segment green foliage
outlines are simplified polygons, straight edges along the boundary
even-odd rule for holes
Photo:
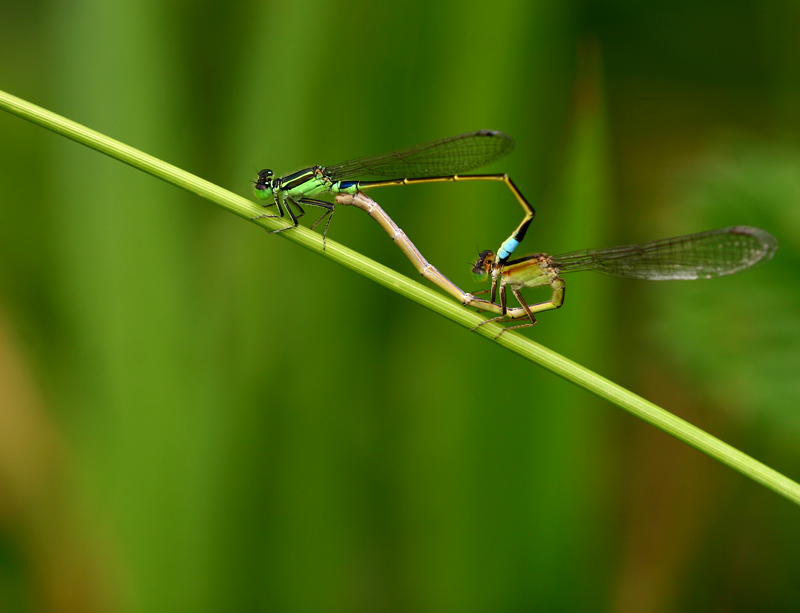
[[[320,237],[303,229],[273,237],[150,177],[3,114],[0,118],[0,420],[0,608],[11,610],[406,610],[789,609],[796,600],[799,536],[795,507],[637,421],[622,418],[590,394],[431,314],[327,260],[348,263],[467,327],[479,316],[332,242],[346,244],[409,274],[409,265],[365,214],[339,207],[333,221],[327,259],[312,256]],[[491,170],[508,171],[538,211],[522,250],[555,252],[633,242],[736,224],[762,225],[783,243],[775,261],[754,273],[698,284],[649,284],[579,276],[568,279],[567,303],[524,334],[613,379],[790,475],[800,467],[796,450],[796,277],[797,75],[793,8],[752,2],[650,5],[630,2],[442,3],[390,5],[320,3],[93,3],[81,0],[67,4],[17,3],[0,20],[3,88],[194,173],[195,177],[157,160],[148,170],[246,217],[258,209],[248,187],[260,167],[283,173],[481,128],[501,129],[517,138],[515,153]],[[495,248],[519,219],[519,209],[501,186],[441,185],[376,192],[376,198],[439,269],[469,290],[469,263],[480,249]],[[728,447],[531,341],[509,334],[501,343],[587,385],[785,494],[794,486]]]

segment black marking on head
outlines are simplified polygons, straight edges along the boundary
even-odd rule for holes
[[[491,269],[495,258],[495,253],[489,249],[480,253],[473,267],[473,274],[485,274]]]
[[[272,186],[272,178],[274,175],[273,171],[269,169],[262,169],[258,174],[258,178],[255,183],[255,190],[270,190]]]

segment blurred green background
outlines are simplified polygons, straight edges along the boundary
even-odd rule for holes
[[[373,283],[180,190],[3,112],[0,135],[0,611],[786,611],[800,604],[800,515],[796,506],[664,434]],[[0,87],[249,197],[256,171],[267,166],[281,174],[479,129],[502,129],[518,141],[514,154],[488,170],[509,173],[538,212],[521,252],[559,252],[655,239],[737,224],[763,226],[782,242],[775,260],[754,272],[700,283],[650,283],[587,275],[570,276],[566,304],[524,334],[611,378],[792,477],[800,478],[800,40],[797,2],[578,0],[474,2],[206,2],[1,0]],[[502,185],[457,184],[381,190],[372,194],[443,273],[471,291],[469,267],[479,249],[496,248],[520,219],[521,210]],[[329,236],[417,279],[414,270],[375,223],[356,209],[338,209]]]

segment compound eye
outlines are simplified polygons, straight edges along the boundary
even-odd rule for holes
[[[273,171],[269,169],[263,169],[258,174],[258,178],[255,184],[255,190],[267,190],[271,189],[273,173]]]
[[[493,251],[488,250],[480,253],[478,258],[473,267],[472,273],[475,280],[480,283],[486,281],[495,261],[495,255]]]
[[[488,275],[487,271],[486,271],[481,268],[473,268],[472,274],[474,281],[481,284],[487,281]]]
[[[269,199],[272,195],[273,187],[272,183],[273,171],[269,169],[264,169],[259,172],[257,181],[255,182],[254,189],[255,195],[262,200]]]

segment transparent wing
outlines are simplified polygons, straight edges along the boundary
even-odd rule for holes
[[[628,245],[604,249],[584,250],[553,256],[552,263],[561,273],[590,270],[621,277],[654,280],[693,279],[710,278],[732,274],[770,260],[779,246],[777,239],[765,231],[757,228],[745,226],[736,226],[706,232],[654,241],[638,245]]]
[[[325,167],[324,172],[334,180],[338,180],[364,176],[420,178],[461,174],[486,165],[508,154],[514,147],[514,140],[503,132],[488,130],[476,131],[379,155],[351,160],[340,164]]]

